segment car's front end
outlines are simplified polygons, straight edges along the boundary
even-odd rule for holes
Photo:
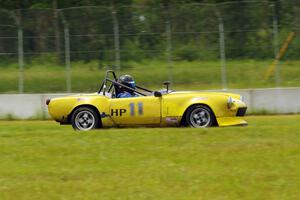
[[[228,94],[227,100],[227,104],[225,112],[222,116],[217,117],[218,125],[221,126],[241,125],[247,125],[247,123],[244,119],[247,109],[247,106],[245,102],[244,103],[244,98],[240,95],[232,94]]]
[[[243,97],[238,94],[221,92],[188,92],[172,92],[163,96],[163,109],[162,111],[163,115],[162,117],[164,123],[165,119],[173,118],[178,120],[176,121],[181,121],[181,124],[187,124],[185,123],[194,117],[188,118],[187,119],[187,115],[196,109],[201,110],[201,108],[195,108],[198,106],[205,106],[208,111],[212,113],[211,118],[215,121],[212,125],[224,126],[241,125],[246,125],[247,123],[244,119],[244,115],[246,114],[247,106],[244,101]],[[200,117],[195,115],[195,119],[199,119],[197,118]]]

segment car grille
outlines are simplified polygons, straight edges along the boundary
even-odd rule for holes
[[[236,114],[236,116],[244,116],[246,113],[247,107],[242,107],[244,108],[238,108],[238,110]]]

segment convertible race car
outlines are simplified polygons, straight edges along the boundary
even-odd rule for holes
[[[136,85],[133,89],[121,83],[114,72],[109,69],[106,73],[100,89],[97,93],[85,94],[49,99],[46,102],[49,112],[53,119],[62,124],[67,124],[72,125],[75,130],[87,131],[92,129],[106,127],[125,127],[148,126],[154,127],[179,126],[188,126],[198,128],[216,126],[247,125],[247,122],[243,118],[246,112],[247,107],[243,100],[243,97],[237,94],[214,92],[187,92],[189,91],[176,92],[169,89],[170,82],[164,82],[167,88],[159,91],[152,91]],[[131,91],[135,97],[125,98],[117,98],[121,88]]]

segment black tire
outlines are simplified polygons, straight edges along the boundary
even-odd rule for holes
[[[100,127],[101,123],[99,114],[92,109],[88,107],[78,107],[73,113],[71,119],[72,126],[74,130],[83,131],[87,131],[98,128]]]
[[[204,105],[196,105],[191,107],[187,110],[187,111],[185,118],[187,125],[194,128],[201,128],[210,127],[214,125],[216,120],[215,119],[214,113],[212,112],[210,108]]]

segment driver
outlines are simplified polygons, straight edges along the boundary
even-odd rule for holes
[[[133,89],[135,89],[135,82],[132,76],[128,75],[122,75],[118,80],[118,82],[129,87]],[[124,87],[120,86],[119,87],[119,93],[117,94],[117,98],[126,98],[135,97],[138,96],[134,94],[134,92]]]

